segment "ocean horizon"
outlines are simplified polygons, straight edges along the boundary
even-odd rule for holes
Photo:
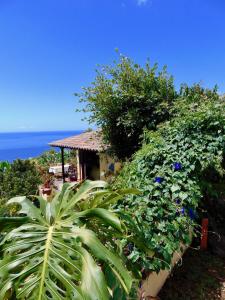
[[[66,138],[71,136],[80,134],[84,130],[71,130],[67,131],[42,131],[36,132],[38,131],[32,132],[4,132],[0,133],[0,161],[7,161],[11,162],[16,159],[26,159],[36,157],[40,155],[45,151],[52,149],[58,150],[56,148],[50,147],[48,144],[53,141],[60,139]]]

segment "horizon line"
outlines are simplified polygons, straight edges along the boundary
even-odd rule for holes
[[[69,132],[76,131],[83,131],[87,129],[88,128],[84,129],[85,128],[81,129],[69,129],[53,130],[37,130],[21,131],[0,131],[0,134],[16,133],[33,133],[37,132],[35,133],[48,132],[67,132],[71,131]]]

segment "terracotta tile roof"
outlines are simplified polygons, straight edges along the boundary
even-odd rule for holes
[[[107,145],[103,144],[102,135],[100,131],[89,131],[91,132],[86,132],[75,136],[69,137],[64,139],[51,142],[49,145],[55,147],[60,147],[72,149],[82,149],[87,150],[98,151],[100,152],[105,150],[109,147]]]

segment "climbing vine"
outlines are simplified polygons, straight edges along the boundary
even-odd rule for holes
[[[116,182],[115,186],[137,187],[142,193],[138,195],[129,196],[117,206],[119,210],[130,211],[134,221],[139,227],[144,236],[146,246],[152,250],[153,255],[146,255],[135,243],[135,237],[131,232],[129,237],[123,241],[125,247],[128,251],[128,259],[134,264],[146,269],[158,271],[169,267],[174,252],[180,250],[181,244],[190,244],[198,215],[198,207],[203,199],[202,180],[203,173],[208,169],[214,170],[221,177],[225,176],[223,166],[225,143],[225,119],[224,100],[220,98],[215,91],[204,90],[197,85],[192,88],[184,87],[176,104],[173,108],[174,118],[169,122],[162,124],[156,132],[149,131],[145,132],[143,147],[134,155],[133,160],[126,165]]]

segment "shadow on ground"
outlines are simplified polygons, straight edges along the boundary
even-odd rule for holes
[[[182,266],[178,266],[174,268],[173,272],[161,291],[159,295],[159,300],[201,300],[205,299],[214,300],[225,300],[225,260],[218,257],[206,251],[206,252],[199,251],[197,250],[189,249],[185,254],[183,258]]]

